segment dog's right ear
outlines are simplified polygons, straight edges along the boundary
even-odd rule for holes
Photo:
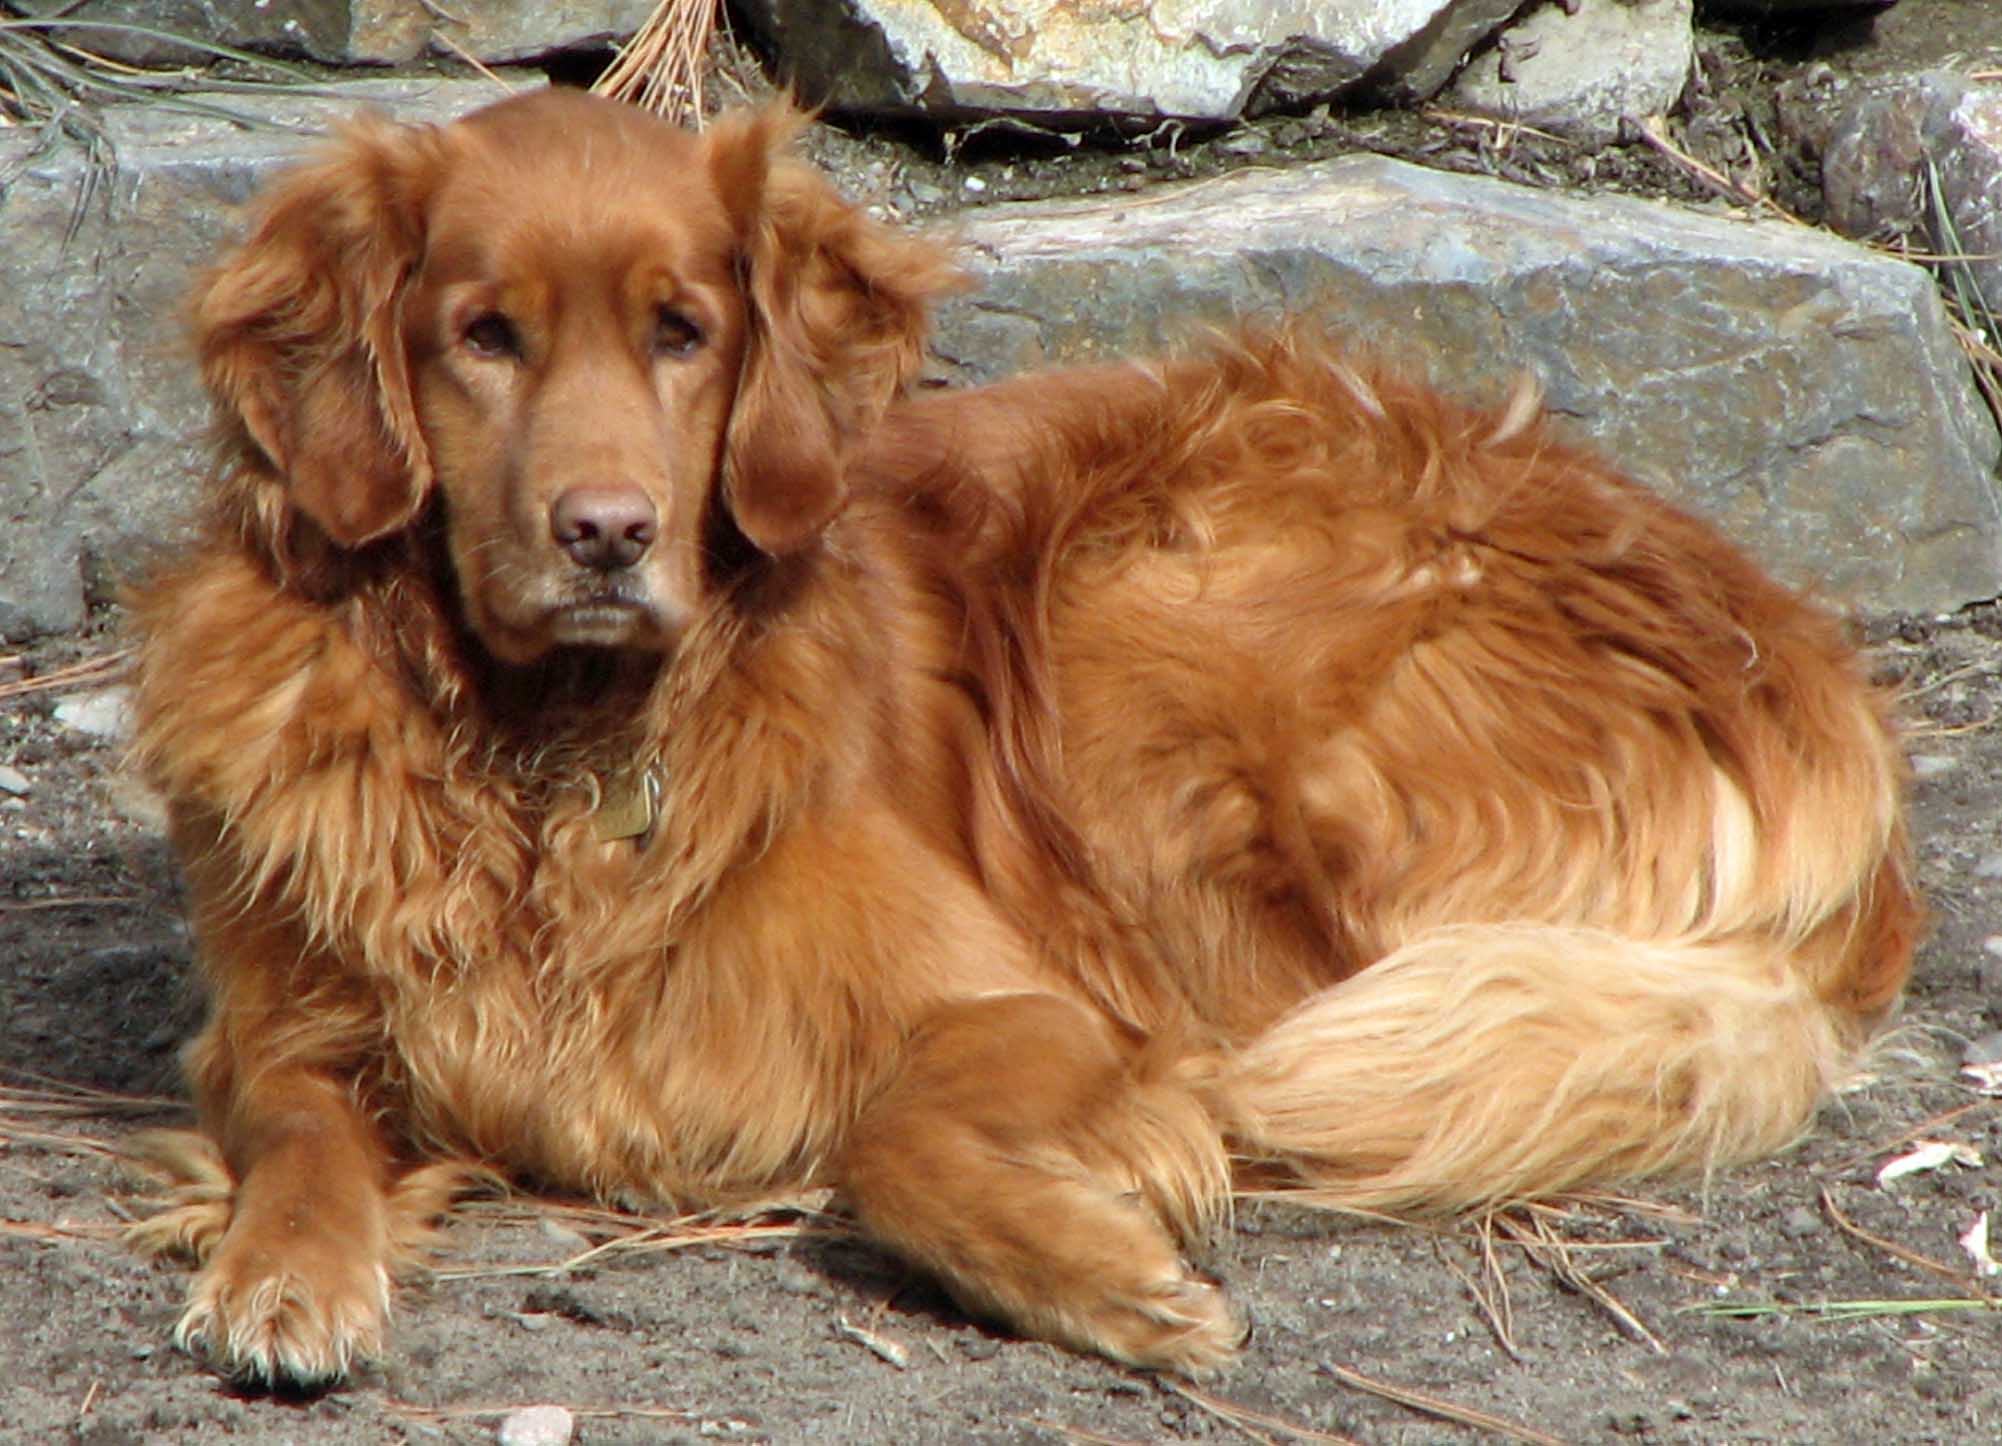
[[[193,318],[202,373],[217,403],[286,483],[288,498],[337,543],[354,547],[397,530],[414,518],[431,482],[431,464],[417,425],[401,328],[402,296],[421,253],[424,196],[436,172],[437,132],[365,119],[348,126],[332,148],[279,180],[255,206],[250,236],[201,282],[194,297]]]

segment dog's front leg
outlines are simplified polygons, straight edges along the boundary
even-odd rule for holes
[[[1227,1166],[1216,1128],[1174,1059],[1128,1048],[1090,1010],[1055,996],[1014,993],[939,1008],[913,1035],[898,1069],[860,1117],[842,1161],[841,1181],[866,1231],[936,1276],[963,1305],[1033,1334],[1144,1367],[1201,1373],[1227,1362],[1245,1334],[1219,1287],[1190,1269],[1182,1255],[1228,1198]]]
[[[202,1352],[235,1376],[264,1383],[314,1387],[342,1378],[352,1361],[379,1353],[387,1316],[390,1240],[386,1150],[347,1090],[328,1078],[301,1068],[274,1068],[243,1081],[207,1122],[234,1185],[228,1224],[193,1283],[176,1338],[184,1347]]]

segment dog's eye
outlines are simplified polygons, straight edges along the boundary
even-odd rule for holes
[[[502,313],[490,312],[481,315],[468,324],[463,333],[463,339],[469,350],[482,357],[491,358],[513,357],[519,355],[519,339],[512,323]]]
[[[654,344],[657,354],[679,358],[688,356],[700,347],[704,339],[702,329],[686,316],[668,307],[661,307],[656,314]]]

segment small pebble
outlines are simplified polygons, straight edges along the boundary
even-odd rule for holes
[[[1790,1238],[1798,1239],[1816,1234],[1821,1230],[1821,1220],[1814,1210],[1804,1206],[1797,1206],[1786,1212],[1779,1225],[1781,1233]]]
[[[1978,861],[1974,869],[1975,876],[1984,879],[2002,878],[2002,852],[1988,854]]]
[[[16,768],[6,765],[0,765],[0,791],[14,796],[25,796],[32,790],[32,783],[28,776]]]
[[[123,687],[115,687],[82,694],[58,703],[53,710],[55,720],[69,729],[102,739],[115,740],[127,736],[130,719],[130,689]]]
[[[1938,777],[1954,769],[1957,765],[1957,760],[1949,755],[1935,754],[1919,754],[1912,757],[1910,761],[1914,775],[1919,779],[1929,779]]]
[[[985,180],[977,176],[967,176],[964,181],[964,188],[968,191],[976,193],[984,192],[988,187]]]
[[[568,1446],[574,1431],[573,1415],[565,1408],[555,1405],[539,1405],[513,1411],[502,1422],[497,1431],[498,1446]]]

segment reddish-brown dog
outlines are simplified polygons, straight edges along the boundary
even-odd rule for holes
[[[322,1383],[382,1345],[389,1277],[446,1198],[453,1161],[693,1204],[832,1183],[873,1237],[1017,1329],[1145,1366],[1197,1371],[1227,1360],[1242,1332],[1222,1292],[1183,1260],[1242,1180],[1289,1181],[1355,1205],[1433,1210],[1746,1156],[1786,1142],[1894,1003],[1919,915],[1906,876],[1897,742],[1838,625],[1774,585],[1713,532],[1551,440],[1528,398],[1490,415],[1360,366],[1304,328],[1243,336],[1196,356],[908,398],[932,300],[956,283],[941,252],[873,225],[782,151],[797,122],[782,108],[732,117],[697,138],[618,105],[549,91],[435,130],[366,123],[276,187],[196,301],[199,349],[226,438],[205,544],[143,592],[139,754],[166,795],[192,887],[212,1016],[188,1055],[205,1134],[180,1146],[185,1197],[140,1232],[201,1258],[180,1336],[247,1376]]]

